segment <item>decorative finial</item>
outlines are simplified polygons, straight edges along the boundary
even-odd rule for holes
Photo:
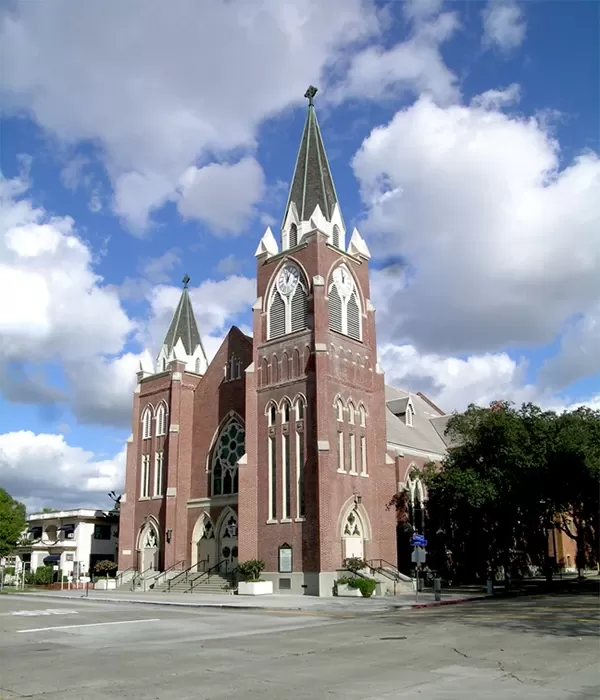
[[[182,281],[185,289],[186,288],[187,288],[190,281],[190,277],[186,274],[183,279]]]
[[[304,95],[304,97],[308,99],[309,101],[309,106],[313,106],[314,104],[313,99],[318,91],[319,90],[315,87],[311,85],[309,87]]]

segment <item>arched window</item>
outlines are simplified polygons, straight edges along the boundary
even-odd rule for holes
[[[152,434],[152,411],[150,407],[147,407],[144,412],[142,418],[142,438],[145,439],[151,438]]]
[[[161,436],[166,434],[167,415],[165,403],[161,403],[158,408],[156,414],[156,435]]]
[[[355,420],[355,409],[354,405],[352,401],[349,401],[348,406],[348,421],[350,424],[354,424]]]
[[[297,246],[298,243],[297,238],[297,228],[296,224],[292,223],[292,224],[289,231],[289,248],[293,248]]]
[[[334,225],[333,229],[332,238],[332,242],[335,247],[339,247],[340,245],[340,231],[338,226]]]
[[[212,496],[237,494],[238,490],[238,468],[237,463],[245,452],[245,431],[237,418],[233,415],[223,427],[213,448],[212,461]]]
[[[199,374],[200,372],[200,358],[197,358],[195,361],[195,372]]]
[[[359,407],[359,423],[361,427],[365,427],[366,425],[366,411],[364,405],[361,404]]]
[[[418,476],[418,472],[414,472],[409,477],[408,481],[409,495],[409,517],[410,523],[415,531],[421,534],[424,534],[425,520],[424,497],[424,491],[423,486]]]
[[[262,385],[265,386],[269,384],[269,364],[267,358],[263,358],[262,363]]]
[[[336,416],[338,421],[343,421],[344,419],[344,405],[341,399],[338,398],[336,402]]]
[[[289,423],[290,417],[290,404],[288,400],[286,399],[283,403],[281,410],[282,414],[282,423]]]
[[[268,419],[268,424],[271,428],[272,427],[276,425],[277,413],[277,409],[275,405],[276,404],[270,404],[267,411]]]
[[[297,422],[304,419],[305,410],[305,406],[303,397],[297,397],[295,404],[295,418]]]
[[[331,330],[338,332],[360,341],[362,337],[362,332],[360,300],[354,279],[345,265],[341,265],[334,270],[328,292],[329,326]]]
[[[268,338],[271,339],[308,328],[308,288],[303,276],[298,267],[292,264],[286,264],[280,272],[272,289],[268,307]]]

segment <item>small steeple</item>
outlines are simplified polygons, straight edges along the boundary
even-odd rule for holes
[[[164,371],[167,367],[167,363],[173,359],[179,359],[185,362],[189,371],[204,374],[208,365],[206,356],[195,317],[188,289],[190,278],[186,273],[183,279],[183,291],[157,359],[157,371]]]
[[[303,222],[309,223],[313,217],[315,224],[327,222],[330,226],[335,223],[343,230],[343,225],[336,192],[314,106],[314,98],[318,89],[311,85],[304,95],[309,101],[308,110],[284,216],[282,228],[285,229],[293,224],[300,228]]]

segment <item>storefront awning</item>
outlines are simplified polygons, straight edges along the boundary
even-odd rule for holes
[[[60,561],[61,555],[59,554],[52,554],[47,556],[43,559],[43,563],[47,565],[52,564],[58,564]]]
[[[58,532],[62,531],[66,533],[66,534],[73,533],[75,529],[75,525],[73,524],[67,524],[69,525],[64,525],[58,528]]]

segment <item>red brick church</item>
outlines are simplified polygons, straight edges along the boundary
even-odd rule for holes
[[[415,528],[421,529],[423,489],[413,469],[445,455],[444,429],[448,417],[424,396],[386,386],[377,359],[375,311],[370,299],[368,246],[357,230],[346,230],[313,104],[315,88],[307,90],[308,111],[278,242],[269,227],[257,247],[257,291],[253,307],[253,338],[232,327],[212,361],[207,360],[187,288],[186,275],[182,295],[154,368],[140,369],[134,395],[133,432],[128,442],[125,492],[121,504],[119,571],[185,569],[232,571],[239,560],[262,559],[267,564],[263,577],[274,582],[274,591],[328,596],[346,557],[356,556],[407,572],[409,564],[397,546],[395,509],[385,507],[399,490],[407,489]]]

